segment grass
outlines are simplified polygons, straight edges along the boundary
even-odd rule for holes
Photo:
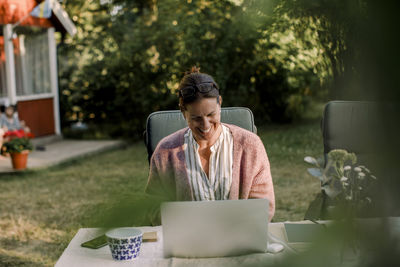
[[[104,213],[119,195],[131,197],[143,191],[147,180],[148,166],[145,147],[140,141],[124,149],[112,151],[54,167],[42,170],[0,176],[0,266],[53,266],[79,228],[98,226],[99,222],[93,218]],[[305,155],[317,156],[322,154],[322,141],[319,126],[319,121],[314,119],[293,125],[267,126],[259,128],[259,134],[265,144],[270,161],[276,196],[276,214],[273,221],[302,220],[309,203],[319,191],[319,182],[306,173],[307,165],[302,161]]]
[[[274,185],[276,200],[276,213],[273,221],[298,220],[304,219],[303,218],[308,206],[320,189],[320,185],[318,181],[307,173],[307,166],[302,159],[308,155],[317,157],[323,154],[322,138],[320,133],[318,121],[309,121],[298,125],[293,125],[266,127],[259,128],[259,134],[265,145],[269,157]]]

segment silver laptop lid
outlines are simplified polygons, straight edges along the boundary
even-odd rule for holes
[[[202,201],[178,202],[166,202],[161,205],[161,215],[163,234],[164,257],[183,257],[187,258],[196,257],[218,257],[239,255],[253,253],[262,253],[267,251],[268,236],[268,209],[269,205],[267,199],[251,199],[247,200]]]

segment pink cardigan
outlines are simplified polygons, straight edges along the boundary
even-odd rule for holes
[[[256,134],[234,125],[228,124],[223,124],[229,128],[232,134],[234,143],[233,150],[233,173],[229,199],[267,198],[269,201],[269,220],[271,220],[275,211],[275,198],[269,162],[264,146],[260,138]],[[187,177],[185,157],[183,148],[184,144],[184,135],[188,128],[186,127],[162,139],[157,146],[151,158],[149,178],[147,183],[146,192],[153,195],[165,196],[172,200],[184,201],[195,200]]]

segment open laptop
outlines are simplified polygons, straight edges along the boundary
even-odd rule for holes
[[[219,257],[240,255],[252,253],[263,253],[267,252],[268,240],[268,215],[269,203],[267,199],[251,199],[247,200],[196,201],[184,202],[166,202],[161,205],[161,218],[163,230],[164,257],[171,257],[198,258],[203,257]]]

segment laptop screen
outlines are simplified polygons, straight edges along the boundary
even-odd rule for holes
[[[164,257],[182,257],[186,258],[205,257],[218,257],[240,255],[252,253],[267,252],[268,230],[268,199],[250,199],[248,200],[197,201],[181,202],[167,202],[162,204],[161,209],[161,215],[163,234]]]

